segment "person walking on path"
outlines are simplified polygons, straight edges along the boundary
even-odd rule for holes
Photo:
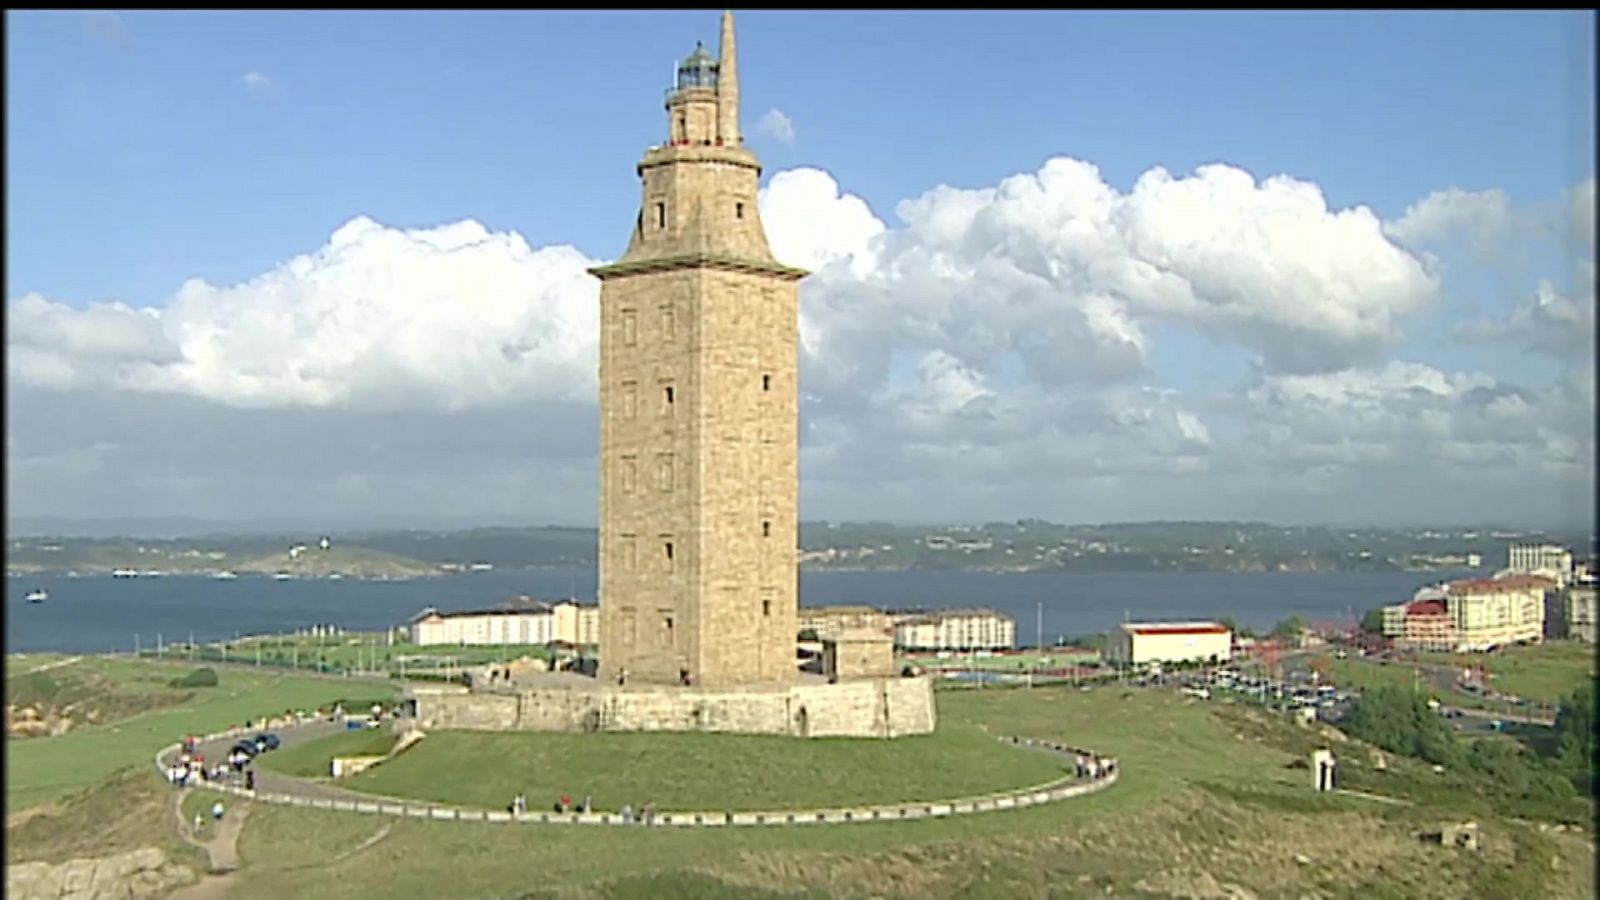
[[[213,819],[220,823],[224,815],[224,806],[221,801],[217,801],[213,805],[211,810]]]

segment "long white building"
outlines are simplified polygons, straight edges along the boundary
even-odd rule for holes
[[[540,645],[561,642],[578,645],[599,643],[599,611],[597,606],[579,604],[573,601],[511,604],[496,609],[443,612],[429,607],[409,622],[410,642],[419,645]]]
[[[1228,661],[1231,656],[1232,634],[1226,626],[1213,622],[1172,622],[1168,623],[1124,623],[1109,634],[1104,654],[1106,661],[1120,665],[1137,665],[1155,662],[1168,663],[1188,661]]]
[[[1573,555],[1566,547],[1550,544],[1534,545],[1514,545],[1508,549],[1508,568],[1511,573],[1517,574],[1538,575],[1551,578],[1560,586],[1564,586],[1572,578],[1573,566]]]
[[[933,611],[902,611],[889,613],[896,647],[908,650],[1007,650],[1013,648],[1015,641],[1015,623],[1011,617],[991,609],[949,609]]]

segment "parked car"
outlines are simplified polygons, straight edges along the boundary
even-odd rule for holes
[[[246,740],[241,740],[232,747],[231,752],[236,752],[252,758],[261,752],[254,741]]]
[[[262,752],[279,749],[280,744],[280,740],[277,735],[270,733],[264,733],[256,735],[255,742],[258,751]]]

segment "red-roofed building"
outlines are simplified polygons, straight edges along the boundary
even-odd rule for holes
[[[1184,622],[1180,623],[1125,623],[1108,636],[1105,656],[1108,662],[1137,665],[1150,662],[1226,661],[1230,658],[1232,636],[1228,627],[1212,622]]]
[[[1437,600],[1412,602],[1405,607],[1403,644],[1413,649],[1448,651],[1454,649],[1456,642],[1452,619],[1446,602]]]

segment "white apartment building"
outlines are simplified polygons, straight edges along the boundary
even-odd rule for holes
[[[1382,632],[1383,636],[1392,640],[1402,638],[1405,633],[1405,613],[1408,604],[1400,603],[1382,607]]]
[[[1531,575],[1509,575],[1501,578],[1457,581],[1446,585],[1447,603],[1458,651],[1484,651],[1520,642],[1538,642],[1544,637],[1545,593],[1556,588],[1554,579]]]
[[[1514,574],[1541,575],[1552,578],[1560,586],[1564,586],[1571,578],[1573,567],[1573,556],[1567,548],[1550,544],[1535,545],[1515,545],[1510,547],[1508,553],[1508,570]]]
[[[542,645],[557,642],[576,644],[593,644],[599,641],[599,606],[581,605],[571,600],[552,604],[537,604],[482,610],[443,612],[430,608],[415,616],[409,624],[411,642],[420,645]]]
[[[1154,662],[1168,663],[1188,661],[1230,660],[1232,635],[1226,626],[1213,622],[1176,622],[1172,623],[1124,623],[1109,634],[1104,654],[1106,661],[1118,665],[1137,665]]]
[[[951,609],[935,611],[904,611],[890,613],[896,647],[909,650],[1004,650],[1013,648],[1015,641],[1015,623],[1011,617],[990,609]]]

